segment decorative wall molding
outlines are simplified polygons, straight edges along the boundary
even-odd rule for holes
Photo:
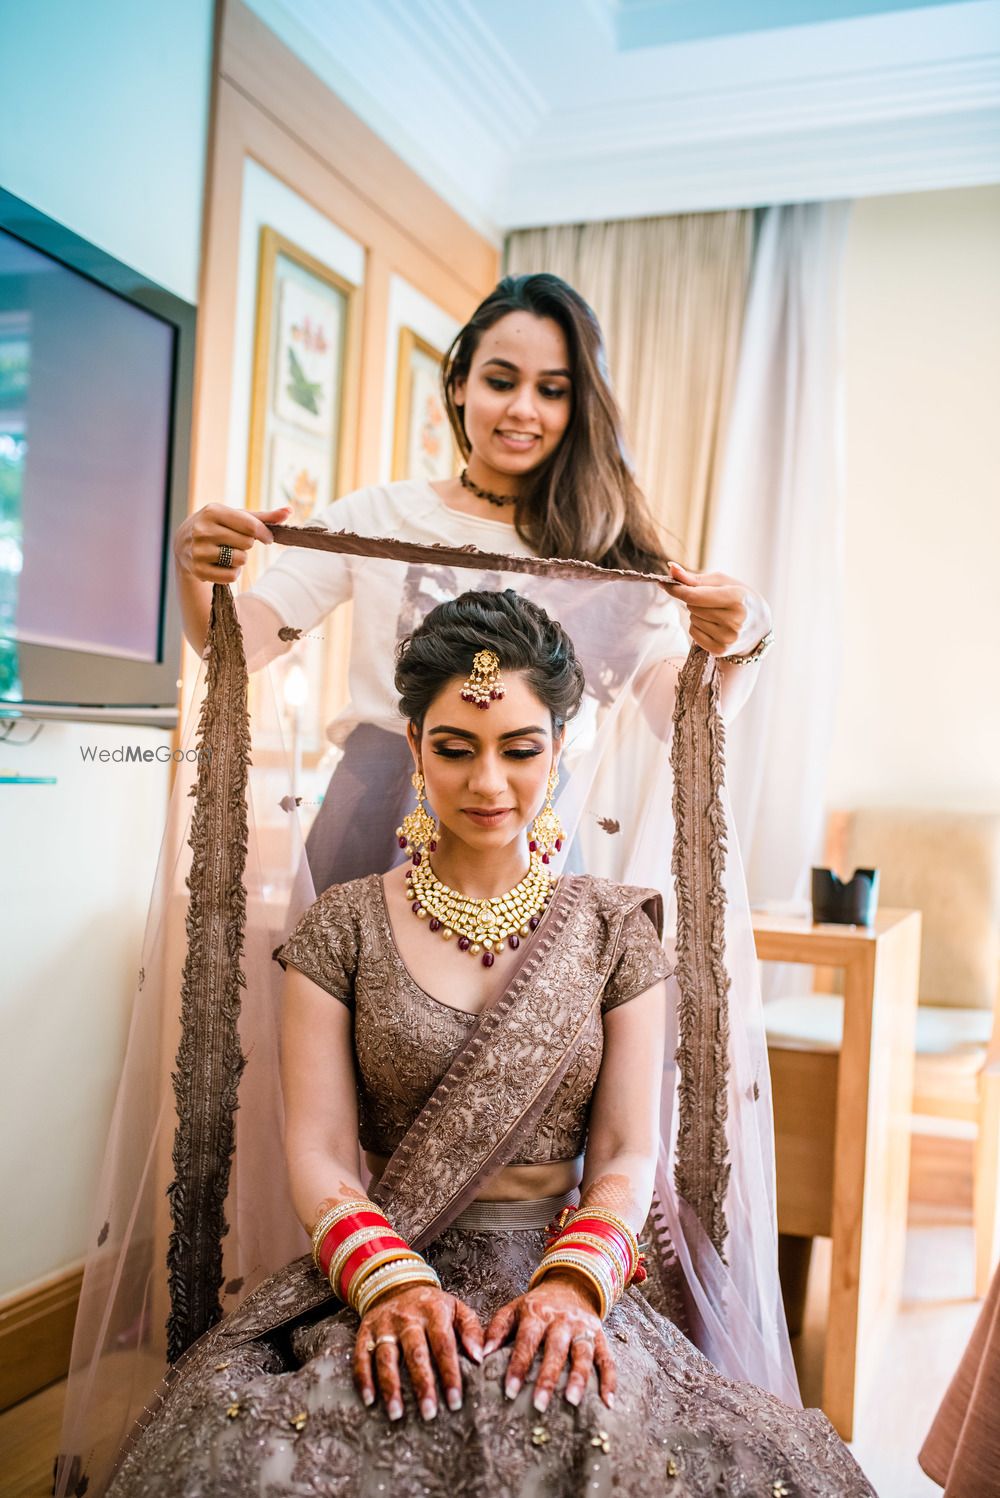
[[[58,1273],[0,1301],[0,1411],[5,1409],[67,1375],[73,1331],[82,1280],[82,1265]]]
[[[662,44],[663,28],[651,27],[649,44],[637,42],[645,7],[590,0],[384,0],[380,6],[331,6],[323,0],[250,0],[256,10],[299,54],[308,33],[308,63],[454,207],[495,235],[522,226],[954,187],[1000,181],[1000,0],[966,0],[901,8],[898,0],[857,0],[854,17],[807,25],[810,5],[746,3],[744,34],[720,34]],[[803,24],[766,28],[764,11],[800,16]],[[712,32],[727,8],[714,2]],[[622,18],[628,22],[629,44],[621,43]]]

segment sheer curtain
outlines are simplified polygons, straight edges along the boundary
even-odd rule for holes
[[[547,227],[513,232],[506,243],[505,272],[513,274],[546,271],[562,276],[591,304],[605,332],[612,383],[626,419],[635,473],[660,524],[671,534],[670,552],[690,566],[701,567],[720,469],[720,453],[737,359],[749,277],[753,210],[735,211]]]
[[[737,373],[707,554],[707,566],[750,580],[771,602],[776,639],[752,695],[727,734],[728,780],[743,851],[751,900],[804,898],[809,867],[822,848],[823,799],[841,659],[844,517],[842,363],[843,263],[850,204],[839,202],[774,207],[761,210]]]

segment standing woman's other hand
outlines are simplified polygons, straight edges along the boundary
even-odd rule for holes
[[[192,514],[179,526],[174,536],[173,549],[179,571],[203,581],[214,583],[230,583],[237,580],[255,541],[272,544],[272,536],[264,522],[283,523],[291,513],[290,506],[268,511],[253,512],[217,503],[210,503]],[[232,553],[232,566],[225,568],[217,565],[222,545],[230,546]]]
[[[696,572],[671,561],[668,593],[687,607],[690,619],[690,634],[693,641],[712,655],[740,654],[753,650],[771,627],[770,609],[766,601],[747,584],[720,572]]]

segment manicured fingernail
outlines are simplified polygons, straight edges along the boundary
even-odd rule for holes
[[[460,1389],[452,1387],[448,1389],[446,1397],[449,1409],[456,1412],[462,1405],[462,1394]]]
[[[496,1340],[491,1338],[485,1344],[483,1350],[483,1355],[486,1356],[493,1352],[499,1344]]]
[[[567,1401],[574,1406],[578,1406],[580,1402],[582,1392],[579,1386],[574,1384],[567,1387],[565,1396]]]
[[[605,1396],[605,1402],[608,1408],[614,1408],[615,1397],[612,1392],[608,1392]]]
[[[370,1389],[367,1388],[363,1390],[361,1395],[363,1402],[366,1406],[370,1406],[374,1403],[375,1397],[374,1392]]]
[[[433,1419],[437,1413],[437,1404],[432,1398],[425,1398],[421,1403],[420,1408],[422,1417],[426,1421]]]
[[[514,1399],[522,1386],[522,1381],[516,1376],[508,1379],[505,1388],[506,1396],[510,1399]]]
[[[484,1356],[484,1348],[479,1343],[469,1343],[468,1348],[469,1354],[475,1362],[482,1363]]]
[[[538,1390],[534,1396],[533,1403],[535,1410],[541,1413],[547,1409],[550,1399],[550,1393],[546,1390]]]
[[[401,1418],[403,1414],[403,1406],[400,1400],[395,1398],[389,1401],[388,1410],[388,1415],[390,1420],[397,1420]]]

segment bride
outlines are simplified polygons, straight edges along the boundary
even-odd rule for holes
[[[553,806],[568,729],[582,702],[585,675],[569,634],[536,603],[510,588],[468,592],[438,605],[399,647],[394,677],[412,761],[416,804],[396,834],[405,864],[325,889],[273,954],[283,969],[282,1062],[287,1166],[293,1204],[313,1251],[269,1277],[180,1357],[128,1442],[110,1491],[116,1497],[192,1494],[570,1495],[579,1493],[868,1495],[872,1490],[822,1414],[797,1410],[752,1384],[725,1377],[683,1334],[691,1308],[677,1249],[650,1214],[661,1144],[661,1093],[676,1005],[675,969],[663,946],[661,893],[586,873],[552,873],[564,834]]]

